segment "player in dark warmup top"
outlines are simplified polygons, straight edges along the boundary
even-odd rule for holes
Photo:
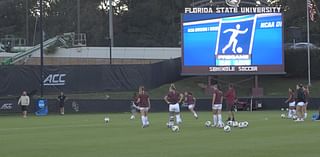
[[[60,110],[60,114],[63,115],[64,115],[64,107],[66,100],[67,102],[67,98],[62,91],[61,93],[60,91],[60,94],[57,98],[58,103]]]
[[[307,117],[307,107],[309,103],[310,95],[309,87],[307,85],[303,87],[303,89],[305,96],[305,103],[303,107],[302,108],[303,116],[305,120]]]
[[[231,84],[230,84],[228,89],[224,96],[225,96],[226,100],[228,114],[228,118],[227,121],[231,121],[229,120],[235,121],[235,112],[234,114],[236,100],[237,100],[236,96],[236,92],[233,85]]]
[[[298,118],[294,121],[301,122],[299,121],[304,121],[304,116],[303,109],[302,109],[304,106],[306,101],[305,98],[305,93],[303,89],[303,85],[301,84],[299,84],[295,87],[297,88],[296,93],[296,108],[297,116]]]

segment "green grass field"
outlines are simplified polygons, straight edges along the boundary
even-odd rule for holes
[[[57,115],[52,115],[41,117],[29,116],[26,120],[18,116],[0,116],[0,157],[114,157],[205,157],[209,156],[228,157],[308,157],[314,157],[319,156],[320,134],[320,122],[313,122],[310,120],[300,123],[295,122],[291,120],[280,118],[281,111],[263,111],[249,112],[244,111],[236,113],[239,121],[244,120],[249,121],[249,127],[244,129],[235,128],[229,133],[225,133],[223,129],[211,128],[205,128],[204,122],[211,119],[211,112],[199,112],[200,118],[197,120],[192,117],[191,113],[187,112],[182,113],[184,122],[180,127],[180,132],[176,133],[172,132],[166,127],[167,113],[150,113],[149,118],[152,126],[145,128],[141,128],[140,122],[140,118],[133,120],[129,120],[129,114],[109,114],[110,122],[107,127],[104,122],[104,114],[77,114],[61,116]],[[223,113],[224,119],[227,113]],[[309,115],[313,114],[310,110]]]

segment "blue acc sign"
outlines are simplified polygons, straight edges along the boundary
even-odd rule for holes
[[[215,56],[216,60],[216,66],[235,65],[251,65],[252,46],[253,44],[255,25],[255,15],[245,15],[243,16],[227,17],[222,19],[220,22],[218,36],[216,44]]]

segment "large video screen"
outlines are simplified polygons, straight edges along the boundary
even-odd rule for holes
[[[284,74],[283,41],[282,13],[265,13],[263,14],[182,14],[182,75],[214,75],[237,74]]]

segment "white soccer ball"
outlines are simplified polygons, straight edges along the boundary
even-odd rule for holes
[[[224,132],[230,132],[231,131],[231,127],[227,125],[223,128],[224,130]]]
[[[285,114],[281,114],[281,116],[280,114],[281,118],[285,118],[286,117]]]
[[[219,128],[224,128],[225,124],[224,126],[224,123],[220,123],[216,126]]]
[[[174,132],[179,132],[180,129],[178,125],[175,125],[171,127],[171,130]]]
[[[281,111],[284,111],[284,108],[281,108]]]
[[[211,123],[212,125],[211,121],[206,121],[205,124],[206,127],[211,127]]]
[[[244,122],[239,122],[238,127],[241,128],[245,128],[245,126]]]
[[[228,120],[227,125],[232,126],[233,125],[233,121],[229,121]]]
[[[296,120],[297,118],[296,114],[295,116],[294,114],[292,117],[293,120]]]
[[[246,121],[243,122],[244,127],[248,127],[249,123]]]
[[[106,124],[110,122],[110,118],[109,117],[105,117],[104,120]]]
[[[238,127],[238,122],[237,121],[233,121],[232,126],[234,127]]]

